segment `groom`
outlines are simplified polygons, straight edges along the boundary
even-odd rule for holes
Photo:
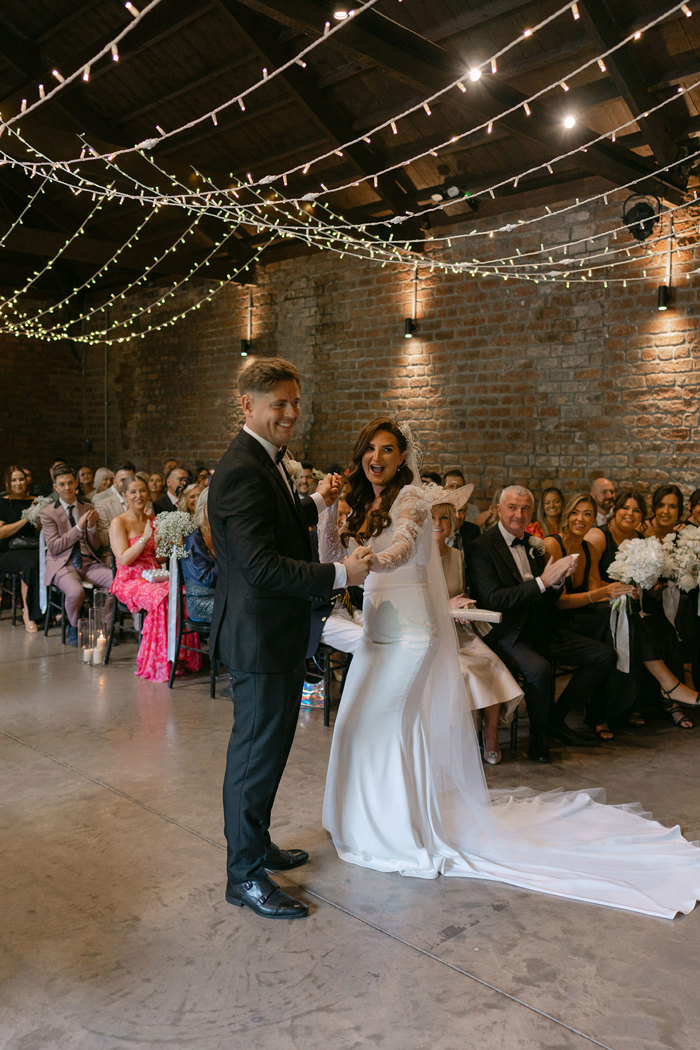
[[[307,916],[308,906],[283,892],[269,876],[268,871],[288,870],[309,860],[305,850],[282,850],[270,840],[269,826],[274,799],[291,747],[299,712],[313,598],[328,596],[334,588],[363,583],[369,570],[360,548],[338,565],[313,563],[308,530],[318,521],[318,513],[338,497],[343,479],[329,474],[314,494],[300,502],[284,466],[283,454],[300,414],[300,375],[293,364],[280,358],[258,360],[243,371],[238,382],[245,423],[216,468],[209,490],[209,517],[219,570],[212,623],[211,648],[229,669],[233,688],[235,719],[229,743],[223,791],[225,831],[228,851],[226,900],[266,917],[291,919]]]

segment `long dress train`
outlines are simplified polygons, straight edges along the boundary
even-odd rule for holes
[[[635,805],[604,806],[602,791],[553,791],[538,795],[524,788],[488,794],[457,656],[457,643],[437,548],[433,540],[428,503],[419,487],[405,486],[391,508],[392,524],[371,542],[380,562],[365,583],[364,637],[350,667],[334,731],[322,817],[341,859],[374,869],[429,879],[442,875],[498,880],[528,889],[669,918],[692,910],[700,894],[700,850],[683,838],[679,828],[663,828]],[[338,541],[333,512],[323,515],[319,527],[321,559],[338,557]]]

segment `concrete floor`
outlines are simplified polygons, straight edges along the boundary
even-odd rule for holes
[[[700,911],[670,922],[532,894],[495,883],[448,879],[424,882],[364,870],[339,862],[320,824],[322,792],[331,734],[318,711],[304,711],[276,807],[273,833],[279,844],[307,847],[311,864],[278,880],[308,901],[313,914],[301,922],[271,922],[226,904],[220,790],[232,706],[225,696],[210,702],[205,676],[178,679],[174,691],[134,677],[135,646],[129,642],[115,650],[109,668],[80,667],[76,651],[62,647],[56,630],[46,639],[11,628],[6,617],[0,622],[0,982],[0,1047],[15,1050],[328,1050],[371,1047],[389,1050],[583,1050],[594,1045],[619,1050],[691,1049],[700,1047]],[[606,786],[610,802],[641,800],[664,824],[680,823],[689,838],[700,838],[700,795],[696,775],[700,728],[686,733],[660,722],[627,733],[600,751],[557,751],[552,767],[535,767],[520,755],[487,772],[493,785]]]

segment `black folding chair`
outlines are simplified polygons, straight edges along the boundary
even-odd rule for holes
[[[0,615],[4,601],[5,595],[10,595],[11,619],[12,627],[16,626],[17,610],[20,603],[21,585],[21,574],[18,572],[2,571],[1,577],[2,581],[1,589],[2,597],[2,601],[0,601]]]
[[[176,643],[175,656],[172,662],[168,685],[169,689],[173,688],[176,672],[177,663],[182,650],[200,653],[208,658],[210,662],[210,698],[214,699],[216,692],[216,674],[218,662],[208,647],[187,645],[182,642],[184,633],[195,633],[200,637],[200,641],[210,637],[210,624],[189,619],[185,614],[184,581],[180,559],[177,559],[177,589]]]

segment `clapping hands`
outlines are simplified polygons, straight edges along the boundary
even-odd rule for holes
[[[574,572],[576,567],[577,555],[569,555],[555,560],[550,556],[540,577],[545,587],[559,587],[567,577],[571,576]]]

